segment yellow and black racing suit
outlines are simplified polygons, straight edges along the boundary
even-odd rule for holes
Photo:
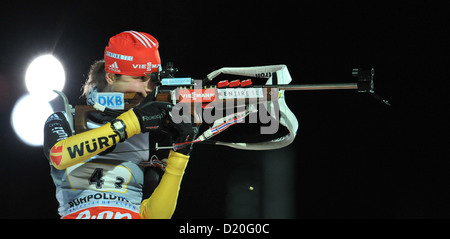
[[[149,160],[149,137],[152,137],[151,133],[142,133],[136,116],[131,109],[117,117],[125,123],[128,137],[125,141],[119,143],[119,136],[113,130],[108,120],[101,122],[89,120],[88,125],[90,130],[82,133],[73,135],[65,112],[58,112],[51,115],[45,123],[44,136],[44,152],[51,164],[51,173],[56,189],[56,197],[59,203],[58,213],[63,218],[171,218],[174,212],[183,175],[188,162],[189,156],[171,151],[167,159],[167,166],[159,184],[149,198],[142,200],[144,179],[144,169],[140,164]]]

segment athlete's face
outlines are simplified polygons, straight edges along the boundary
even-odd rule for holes
[[[135,76],[123,75],[117,76],[111,73],[107,73],[106,79],[109,85],[110,91],[119,92],[124,92],[131,93],[129,92],[135,93],[133,92],[140,93],[144,97],[155,89],[155,85],[150,81],[150,76],[141,77]]]

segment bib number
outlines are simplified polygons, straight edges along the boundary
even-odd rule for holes
[[[67,177],[69,181],[70,185],[72,189],[78,189],[85,190],[87,189],[104,192],[114,192],[125,193],[127,190],[127,186],[131,179],[132,174],[130,169],[126,167],[122,166],[108,164],[94,163],[83,163],[83,164],[70,167],[66,170]]]

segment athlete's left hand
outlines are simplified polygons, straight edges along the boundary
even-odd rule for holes
[[[169,132],[172,136],[174,144],[180,144],[187,143],[175,151],[185,155],[189,155],[193,148],[193,144],[188,142],[194,141],[195,137],[198,132],[198,128],[194,125],[192,119],[189,114],[187,115],[180,115],[181,119],[182,119],[180,123],[175,123],[173,117],[171,113],[169,113],[170,117],[168,117],[170,124],[174,130],[170,130]],[[180,110],[175,104],[173,110]]]

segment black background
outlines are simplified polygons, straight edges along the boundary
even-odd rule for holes
[[[448,49],[449,38],[448,13],[443,6],[429,2],[384,3],[359,1],[349,3],[314,1],[164,1],[92,1],[88,3],[69,1],[50,3],[13,3],[3,8],[0,17],[0,114],[1,132],[0,177],[1,181],[0,218],[57,218],[57,204],[47,162],[40,147],[28,147],[19,140],[11,128],[10,114],[15,101],[26,93],[24,78],[26,68],[32,59],[42,54],[53,53],[65,67],[67,82],[64,90],[72,104],[83,104],[79,91],[92,62],[101,58],[109,37],[126,30],[145,31],[156,37],[160,43],[160,52],[163,62],[172,61],[180,68],[180,75],[202,78],[210,72],[225,66],[251,66],[277,64],[286,64],[295,84],[307,83],[352,82],[351,69],[358,67],[375,67],[375,90],[393,105],[388,107],[367,95],[350,91],[286,92],[286,101],[299,120],[300,127],[295,142],[286,148],[270,153],[274,161],[281,160],[287,151],[295,159],[291,165],[295,172],[293,217],[306,219],[317,218],[448,218],[450,214],[449,159],[447,155],[448,105],[446,97],[449,64]],[[226,218],[228,207],[238,207],[227,203],[226,183],[232,170],[247,169],[251,172],[259,172],[260,160],[268,152],[260,151],[256,152],[198,145],[194,150],[183,183],[174,218]],[[243,178],[242,185],[258,185]],[[264,180],[265,176],[257,173],[257,180]],[[256,213],[251,217],[262,218],[264,214]]]

